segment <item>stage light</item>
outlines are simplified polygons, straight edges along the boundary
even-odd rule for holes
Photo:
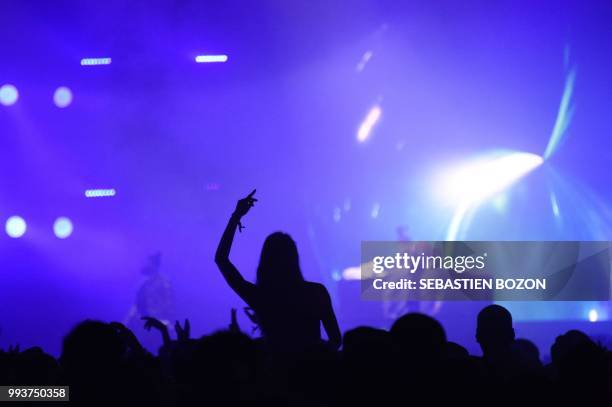
[[[58,217],[55,221],[53,227],[54,233],[58,239],[64,239],[68,237],[72,234],[73,228],[72,222],[69,218],[65,217]]]
[[[505,211],[507,204],[507,195],[504,193],[499,193],[493,198],[492,198],[491,202],[494,208],[500,213]]]
[[[543,156],[546,160],[557,150],[561,143],[571,122],[574,111],[574,106],[571,104],[576,75],[575,69],[570,69],[567,74],[565,80],[565,84],[555,123],[548,143]]]
[[[540,156],[529,153],[517,153],[504,153],[490,157],[485,157],[450,170],[446,175],[446,179],[441,186],[441,192],[452,202],[463,202],[478,203],[504,190],[513,183],[542,164],[543,160]]]
[[[556,195],[551,191],[550,195],[551,205],[554,216],[558,218],[560,216],[560,212],[558,204],[556,197]]]
[[[80,62],[81,66],[85,66],[106,65],[110,65],[112,61],[113,60],[109,57],[104,57],[106,58],[84,58],[80,60]]]
[[[333,219],[336,223],[340,221],[341,219],[341,208],[337,207],[335,207],[333,213]]]
[[[17,88],[11,84],[5,84],[0,87],[0,103],[6,106],[10,106],[17,102],[19,95]]]
[[[85,191],[85,196],[88,198],[111,197],[116,195],[116,190],[111,188],[112,189],[89,189]]]
[[[371,50],[367,50],[363,55],[356,67],[356,71],[359,72],[363,71],[366,65],[372,57],[373,56],[373,52]]]
[[[343,206],[344,211],[346,212],[350,211],[352,203],[351,204],[351,199],[347,197],[348,198],[345,198]]]
[[[370,214],[373,219],[377,219],[379,215],[380,208],[380,204],[378,203],[374,203]]]
[[[25,220],[19,216],[12,216],[7,219],[5,226],[5,229],[8,236],[12,238],[19,238],[23,236],[27,230],[27,226]]]
[[[342,278],[345,280],[360,280],[361,278],[361,269],[360,265],[355,267],[349,267],[343,270],[342,274]]]
[[[594,309],[589,310],[588,316],[588,320],[591,322],[597,322],[599,318],[598,312],[597,310],[593,308]]]
[[[71,90],[68,87],[62,86],[58,87],[54,93],[53,99],[56,106],[60,108],[64,108],[70,105],[72,101],[73,97]]]
[[[357,138],[358,142],[363,143],[369,138],[374,127],[381,117],[382,111],[381,107],[378,105],[374,105],[370,110],[360,126],[357,133]]]
[[[543,163],[543,158],[535,154],[520,152],[498,152],[446,171],[441,181],[436,183],[437,192],[448,202],[457,205],[447,233],[446,240],[457,240],[459,229],[464,218],[470,210],[476,207],[486,200],[503,191],[511,185],[538,167]]]
[[[195,57],[196,64],[197,63],[223,63],[227,61],[229,56],[225,55],[199,55]]]

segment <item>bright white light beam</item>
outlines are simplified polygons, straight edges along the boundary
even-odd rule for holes
[[[88,198],[111,197],[116,195],[116,190],[111,188],[112,189],[89,189],[85,191],[85,196]]]
[[[563,140],[564,137],[571,122],[574,112],[574,107],[572,103],[572,98],[576,75],[575,69],[570,69],[566,77],[564,89],[554,127],[545,151],[543,157],[547,159],[557,150]]]
[[[552,210],[555,217],[557,218],[560,216],[560,212],[556,196],[552,190],[550,194],[551,206]]]
[[[379,120],[382,114],[382,108],[378,105],[374,105],[370,110],[360,126],[357,133],[357,138],[358,142],[362,143],[366,141],[370,136],[373,129]]]
[[[452,171],[451,175],[442,183],[441,188],[447,199],[458,203],[447,234],[447,240],[456,240],[462,222],[469,210],[475,208],[485,200],[504,190],[542,164],[543,158],[535,154],[523,152],[504,153],[500,156],[490,157],[478,160]]]
[[[227,61],[228,60],[228,56],[223,54],[219,55],[199,55],[195,57],[195,62],[198,63],[223,63]]]
[[[80,60],[80,65],[83,66],[87,66],[106,65],[110,65],[112,61],[113,60],[109,57],[106,57],[102,58],[84,58]]]
[[[530,153],[513,152],[499,156],[482,158],[455,169],[451,169],[451,173],[444,182],[443,192],[454,202],[461,201],[468,201],[472,203],[479,203],[503,190],[520,178],[542,164],[543,160],[540,156]]]

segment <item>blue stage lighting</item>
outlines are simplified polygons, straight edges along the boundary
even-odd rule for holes
[[[565,81],[565,84],[558,112],[553,129],[552,133],[544,153],[544,159],[547,159],[557,150],[564,138],[567,130],[571,122],[574,112],[574,107],[572,104],[572,98],[576,75],[575,68],[568,71]]]
[[[485,156],[458,167],[447,170],[440,181],[435,187],[443,195],[445,200],[455,205],[455,211],[447,233],[447,240],[456,240],[463,220],[469,211],[477,207],[486,200],[490,199],[538,167],[543,163],[543,158],[534,154],[522,152],[502,152]]]
[[[80,62],[81,66],[88,66],[103,65],[107,65],[111,64],[112,60],[109,56],[104,58],[82,58]]]
[[[370,136],[374,127],[379,120],[382,114],[382,108],[378,105],[374,105],[370,110],[365,118],[362,122],[358,130],[357,134],[357,138],[358,142],[362,143],[366,141]]]
[[[72,101],[73,97],[72,92],[68,87],[62,86],[57,88],[55,92],[53,97],[55,105],[60,108],[64,108],[70,105]]]
[[[11,84],[5,84],[0,87],[0,103],[6,106],[10,106],[17,102],[19,95],[17,88]]]
[[[23,236],[27,230],[27,226],[25,221],[22,217],[18,216],[12,216],[7,219],[5,226],[5,229],[8,236],[12,238],[19,238]]]
[[[64,239],[68,237],[72,234],[73,229],[73,225],[70,219],[66,217],[58,217],[55,221],[53,227],[54,233],[58,239]]]
[[[197,55],[195,59],[196,63],[223,63],[227,61],[229,56],[225,55]]]
[[[88,198],[111,197],[116,195],[116,190],[111,188],[112,189],[89,189],[85,191],[85,196]]]

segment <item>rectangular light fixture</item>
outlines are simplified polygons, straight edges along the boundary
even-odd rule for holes
[[[89,198],[111,197],[116,195],[116,190],[114,189],[89,189],[85,191],[85,195],[88,199]]]
[[[223,63],[227,61],[229,56],[221,54],[223,55],[200,55],[196,56],[195,61],[198,63]]]
[[[107,65],[111,64],[112,60],[109,56],[104,58],[82,58],[80,62],[81,66],[86,66],[103,65]]]

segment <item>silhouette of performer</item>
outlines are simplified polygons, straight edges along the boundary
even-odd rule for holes
[[[328,291],[322,284],[305,281],[301,272],[296,244],[288,234],[276,231],[267,237],[262,248],[255,285],[245,279],[230,261],[229,256],[236,229],[242,229],[241,218],[247,213],[257,200],[253,196],[257,190],[253,190],[246,198],[239,200],[221,238],[215,257],[215,261],[227,283],[254,311],[265,341],[273,349],[283,351],[299,350],[321,343],[321,333],[320,328],[321,322],[328,336],[330,346],[337,349],[341,343],[341,335]]]
[[[157,252],[148,257],[146,265],[142,268],[141,273],[146,277],[138,290],[135,303],[131,309],[128,316],[126,325],[133,327],[139,327],[141,317],[154,317],[166,324],[174,318],[174,296],[171,283],[165,275],[160,271],[161,261],[161,252]]]

